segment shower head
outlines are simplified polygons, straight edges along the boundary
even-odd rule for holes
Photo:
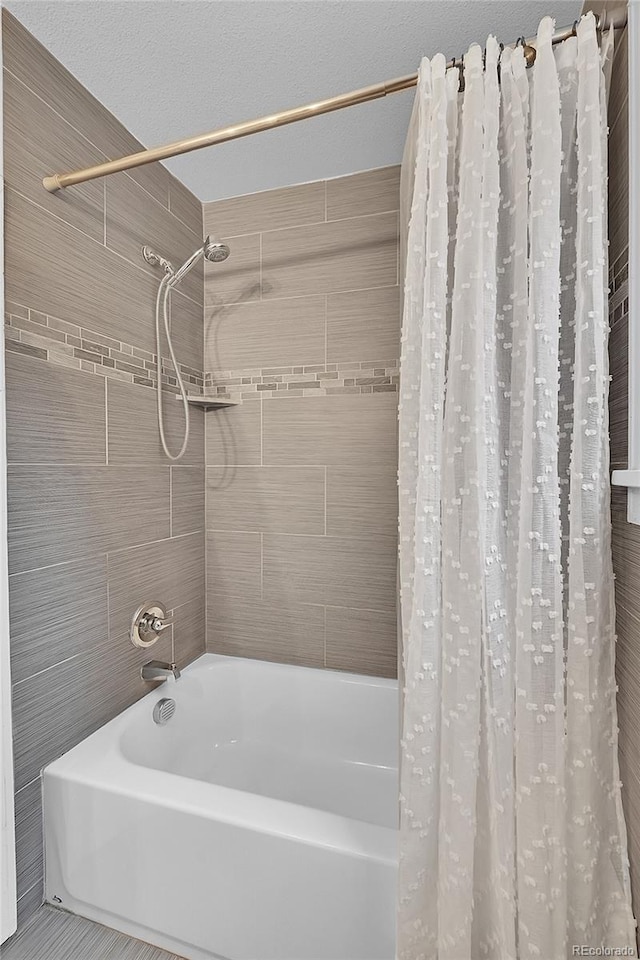
[[[201,247],[191,255],[185,263],[177,270],[173,274],[168,282],[169,287],[173,287],[177,285],[195,265],[201,257],[210,262],[221,262],[227,259],[231,253],[229,247],[225,244],[208,236]]]
[[[221,262],[227,259],[230,254],[230,250],[228,246],[222,242],[207,236],[204,243],[203,252],[205,259],[210,262]]]

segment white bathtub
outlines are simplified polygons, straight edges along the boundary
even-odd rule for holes
[[[193,960],[392,960],[395,954],[395,910],[397,859],[397,685],[394,681],[206,654],[185,670],[177,683],[169,680],[44,770],[47,901]],[[153,723],[152,708],[164,696],[176,700],[176,713],[164,727]]]

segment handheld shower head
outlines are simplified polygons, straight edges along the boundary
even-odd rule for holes
[[[177,269],[168,282],[169,286],[173,287],[177,285],[195,265],[201,257],[210,262],[221,262],[227,259],[231,253],[229,247],[225,244],[208,236],[205,240],[202,247],[195,251],[182,266]]]
[[[210,262],[221,262],[227,259],[230,254],[230,250],[228,246],[222,242],[207,236],[204,243],[203,252],[205,259]]]

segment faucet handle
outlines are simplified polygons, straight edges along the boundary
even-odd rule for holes
[[[166,609],[161,603],[153,601],[142,604],[136,611],[133,617],[130,632],[130,639],[135,646],[145,648],[149,647],[157,641],[161,632],[167,629],[172,625],[173,621],[167,619]]]

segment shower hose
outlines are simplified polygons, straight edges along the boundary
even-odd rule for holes
[[[168,316],[168,303],[172,285],[172,274],[165,274],[159,285],[156,302],[156,347],[157,369],[157,404],[159,433],[163,449],[167,457],[172,461],[176,461],[182,458],[188,445],[190,427],[188,402],[185,388],[173,347]],[[160,319],[161,311],[163,317],[164,327],[168,348],[175,372],[181,396],[184,412],[184,438],[178,454],[172,454],[168,447],[165,433],[164,420],[162,388],[161,328]]]

